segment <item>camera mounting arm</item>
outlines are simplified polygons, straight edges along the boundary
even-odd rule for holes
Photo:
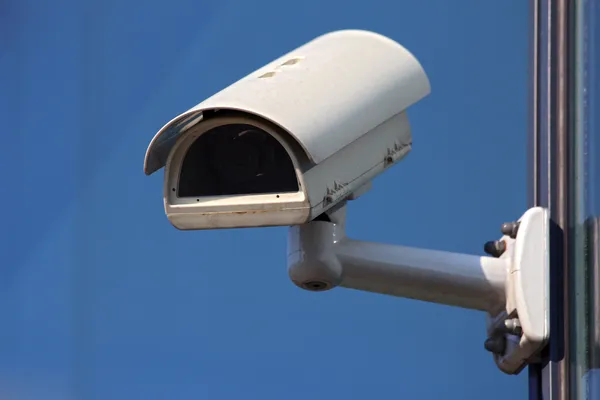
[[[504,224],[502,228],[504,235],[500,240],[486,243],[486,250],[492,256],[479,256],[351,240],[345,235],[345,217],[346,207],[343,205],[328,215],[329,221],[317,220],[290,228],[288,240],[288,267],[291,280],[303,289],[314,291],[328,290],[336,286],[483,311],[488,314],[485,348],[493,354],[497,366],[505,373],[517,374],[529,363],[534,361],[549,338],[549,220],[547,210],[539,207],[528,210],[517,222]]]

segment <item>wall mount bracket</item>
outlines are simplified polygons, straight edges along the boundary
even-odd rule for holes
[[[298,286],[309,291],[324,291],[337,286],[483,311],[487,313],[487,339],[484,347],[491,352],[499,369],[508,374],[517,374],[530,363],[535,361],[549,337],[549,218],[547,209],[539,207],[529,209],[515,222],[503,224],[501,231],[503,235],[499,240],[486,243],[485,250],[490,256],[471,255],[352,240],[345,233],[346,206],[343,204],[328,213],[327,217],[304,224],[290,227],[288,238],[288,268],[291,280]]]
[[[546,344],[549,338],[549,252],[550,248],[549,235],[550,222],[547,209],[537,207],[529,210],[516,222],[502,224],[503,237],[499,241],[486,243],[485,250],[503,250],[498,259],[506,260],[508,271],[506,283],[506,308],[496,315],[488,315],[487,324],[488,338],[485,343],[486,349],[492,353],[499,369],[509,374],[517,374],[530,363],[538,361],[540,351]],[[493,251],[491,255],[499,255]]]

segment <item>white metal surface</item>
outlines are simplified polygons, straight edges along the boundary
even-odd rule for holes
[[[203,119],[203,111],[221,109],[242,111],[250,115],[260,117],[275,124],[297,141],[314,163],[320,163],[380,124],[398,114],[428,94],[430,90],[428,78],[416,58],[401,45],[386,37],[372,32],[357,30],[343,30],[323,35],[277,59],[245,77],[167,123],[154,137],[147,150],[144,165],[145,174],[151,174],[164,166],[171,149],[181,134]]]
[[[506,278],[507,266],[505,261],[494,258],[384,244],[346,240],[335,250],[343,269],[343,279],[340,285],[347,288],[386,294],[482,311],[496,312],[504,306],[504,289]]]
[[[469,255],[358,241],[347,238],[342,224],[319,221],[315,221],[308,224],[291,227],[289,232],[288,253],[288,266],[291,279],[298,286],[309,289],[311,283],[322,282],[322,289],[329,289],[338,286],[360,290],[403,297],[495,313],[503,309],[505,303],[504,290],[508,268],[507,260]]]
[[[382,123],[333,155],[317,165],[309,165],[301,149],[275,126],[259,119],[241,115],[210,118],[194,126],[178,139],[167,159],[163,191],[165,211],[170,222],[179,229],[190,230],[294,225],[308,223],[319,215],[347,199],[354,199],[369,188],[372,179],[407,155],[410,150],[411,137],[408,116],[403,112]],[[200,135],[216,126],[239,123],[252,125],[263,130],[280,142],[292,160],[300,186],[298,192],[206,197],[177,197],[182,164],[188,149]]]
[[[311,210],[308,222],[350,196],[357,190],[357,197],[363,190],[368,189],[369,184],[373,178],[382,173],[385,169],[402,160],[411,151],[411,133],[407,114],[403,112],[394,116],[376,127],[323,161],[303,173],[304,186],[311,206]],[[394,158],[390,159],[392,153]]]

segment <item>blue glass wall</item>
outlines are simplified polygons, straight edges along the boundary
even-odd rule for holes
[[[572,207],[573,234],[571,244],[574,250],[571,257],[572,279],[571,306],[572,310],[571,335],[569,346],[572,355],[571,390],[573,398],[582,399],[600,399],[600,2],[592,0],[575,2],[574,21],[573,25],[575,42],[571,67],[573,84],[572,99],[573,110],[572,131],[572,160],[571,169],[573,188],[571,201]]]

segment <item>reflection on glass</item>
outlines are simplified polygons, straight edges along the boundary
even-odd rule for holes
[[[572,66],[574,87],[572,100],[574,116],[571,132],[572,160],[570,171],[574,186],[571,194],[573,233],[570,270],[573,271],[570,295],[570,303],[572,319],[570,323],[570,350],[574,364],[572,371],[571,399],[600,399],[600,129],[600,41],[600,2],[591,0],[577,1],[573,27],[575,38]]]

